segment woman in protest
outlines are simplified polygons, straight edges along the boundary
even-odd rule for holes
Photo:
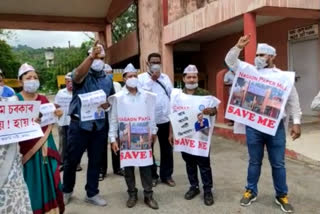
[[[0,145],[0,213],[25,214],[32,214],[31,203],[29,198],[29,194],[28,189],[23,177],[23,168],[21,162],[21,155],[18,150],[18,143],[12,143],[10,144]],[[0,101],[17,101],[16,96],[8,98],[0,98]]]
[[[63,200],[62,185],[60,181],[59,164],[60,166],[60,156],[55,144],[52,134],[53,125],[48,125],[41,128],[44,134],[43,137],[25,141],[20,143],[20,153],[23,155],[22,162],[24,169],[24,177],[28,187],[30,196],[32,209],[35,214],[41,213],[60,214],[64,212],[64,205]],[[43,104],[49,103],[48,99],[44,96],[37,93],[40,84],[39,81],[38,75],[32,66],[25,63],[20,67],[18,77],[24,89],[16,95],[20,101],[39,101]],[[61,117],[62,110],[56,110],[55,114]]]

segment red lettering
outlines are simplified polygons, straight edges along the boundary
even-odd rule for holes
[[[237,108],[234,112],[235,115],[240,116],[241,116],[241,112],[239,108]]]
[[[199,141],[198,144],[198,148],[201,149],[206,150],[207,148],[207,143],[205,142]]]
[[[276,121],[272,120],[269,120],[268,123],[268,127],[270,128],[274,128],[275,126]]]
[[[141,153],[140,156],[141,159],[146,159],[147,158],[146,153],[147,152],[139,152]]]
[[[262,118],[262,116],[259,116],[258,120],[258,124],[263,124],[261,125],[266,126],[267,122],[268,122],[268,118]]]
[[[139,152],[132,151],[132,155],[134,159],[137,159],[139,154]]]
[[[255,119],[255,114],[250,112],[249,118],[247,118],[251,121],[254,121]]]
[[[233,113],[234,107],[233,106],[229,106],[228,111],[228,113]]]
[[[190,141],[190,146],[191,148],[195,148],[195,141],[193,140]]]
[[[124,158],[125,159],[132,159],[132,157],[130,153],[131,152],[126,152]]]

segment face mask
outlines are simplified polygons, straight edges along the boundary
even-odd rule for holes
[[[105,64],[104,64],[103,60],[99,59],[95,59],[92,64],[91,67],[94,71],[99,71],[103,70]]]
[[[134,77],[132,78],[130,78],[126,80],[126,85],[131,88],[136,88],[138,84],[138,79]]]
[[[70,83],[67,83],[66,87],[68,91],[72,91],[73,87],[72,82],[68,82]]]
[[[198,87],[198,83],[193,83],[195,84],[185,84],[185,87],[188,89],[192,90],[197,88]]]
[[[159,64],[153,64],[150,66],[150,70],[152,73],[157,72],[161,72],[161,65]]]
[[[266,62],[267,60],[263,57],[256,57],[255,60],[255,64],[257,68],[258,69],[262,69],[268,66],[267,62]]]
[[[25,82],[24,80],[23,87],[24,91],[28,92],[29,93],[35,93],[38,89],[40,85],[39,80],[26,80]]]

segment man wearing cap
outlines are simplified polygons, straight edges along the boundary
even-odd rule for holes
[[[148,57],[147,65],[148,71],[139,75],[138,78],[142,88],[153,93],[157,94],[156,105],[156,121],[158,129],[158,134],[157,132],[160,148],[160,177],[161,181],[171,187],[174,187],[176,184],[172,178],[173,170],[173,149],[168,140],[170,127],[169,119],[170,107],[170,95],[173,88],[171,81],[167,75],[162,72],[161,61],[161,55],[157,53],[151,53]],[[157,166],[154,162],[153,169],[153,186],[156,186],[158,182],[159,176],[157,173]]]
[[[66,87],[64,88],[59,90],[55,97],[55,104],[56,108],[61,108],[63,111],[63,115],[59,118],[58,123],[59,143],[59,151],[61,158],[62,165],[61,166],[60,171],[64,170],[63,169],[63,164],[64,156],[66,155],[65,150],[66,150],[67,142],[68,130],[70,122],[70,116],[68,115],[68,111],[71,99],[72,99],[72,73],[70,72],[65,75],[65,83]],[[82,167],[81,169],[80,163],[77,168],[77,171],[81,171]]]
[[[213,182],[212,175],[212,171],[210,163],[210,154],[206,157],[198,156],[182,152],[182,157],[186,164],[186,169],[190,185],[191,185],[189,189],[184,196],[186,200],[191,200],[200,193],[199,187],[198,172],[198,167],[200,172],[200,173],[203,184],[204,196],[204,201],[205,205],[210,206],[214,204],[214,201],[212,192]],[[181,91],[185,94],[199,96],[203,96],[212,95],[206,90],[198,87],[198,71],[195,65],[189,65],[184,69],[183,76],[183,81],[185,85],[184,89]],[[209,115],[212,116],[216,115],[216,108],[206,108],[201,112],[205,115]],[[173,132],[171,129],[169,138],[172,145],[173,143]]]
[[[118,129],[122,126],[130,126],[124,130],[129,130],[133,129],[130,122],[128,123],[121,123],[118,121],[118,117],[125,118],[132,118],[132,121],[140,121],[135,118],[146,118],[141,122],[136,124],[139,128],[140,132],[146,127],[141,124],[147,123],[148,136],[147,143],[142,143],[141,138],[145,141],[147,140],[140,135],[140,143],[149,145],[149,149],[151,149],[151,144],[153,144],[156,137],[156,134],[158,129],[155,122],[155,111],[150,104],[150,103],[155,105],[156,95],[152,93],[145,91],[138,87],[137,71],[131,63],[124,69],[123,78],[126,85],[121,91],[108,99],[112,106],[111,107],[110,125],[109,136],[112,144],[112,150],[116,153],[120,150],[119,148],[123,149],[126,146],[121,144],[119,146],[116,140],[117,137],[124,139],[124,134],[119,136],[118,135]],[[134,166],[139,166],[139,168],[142,185],[144,189],[144,201],[151,209],[159,209],[157,202],[153,199],[152,182],[152,159],[149,166],[145,159],[141,158],[138,162],[132,163],[124,167],[125,173],[125,178],[128,189],[129,198],[126,204],[129,209],[136,205],[138,199],[137,194],[138,191],[136,187],[135,180]],[[118,108],[125,105],[131,106],[137,112],[123,111],[119,112]],[[127,147],[134,143],[131,136],[131,133],[127,133],[128,139],[132,139],[127,144]],[[122,139],[121,143],[125,143]]]
[[[5,85],[4,82],[5,77],[4,74],[0,68],[0,100],[2,96],[3,99],[4,98],[11,97],[15,94],[14,90],[10,87]]]
[[[101,181],[105,178],[107,174],[108,162],[108,144],[106,144],[106,148],[104,149],[103,154],[101,168],[99,180]],[[112,165],[114,174],[122,176],[124,175],[124,171],[120,168],[120,157],[119,152],[116,154],[112,152],[112,148],[111,150],[112,158]],[[109,64],[105,64],[104,69],[105,75],[106,73],[106,78],[111,78],[112,81],[113,79],[113,72],[112,68]],[[119,92],[122,88],[120,84],[120,83],[113,81],[113,85],[114,87],[115,93]],[[110,109],[109,107],[106,111],[106,118],[107,118],[111,115],[109,114],[108,113]],[[107,119],[106,122],[107,130],[109,129],[109,124]],[[108,137],[108,141],[110,141],[109,139]]]
[[[85,202],[100,206],[106,206],[107,204],[105,200],[99,194],[98,184],[102,153],[107,142],[106,122],[104,117],[95,120],[81,121],[81,101],[79,95],[102,90],[108,98],[114,91],[111,78],[107,78],[103,70],[105,53],[102,46],[96,42],[93,48],[89,50],[89,55],[72,73],[73,96],[69,108],[69,113],[71,120],[68,132],[68,142],[66,151],[67,155],[64,160],[63,190],[64,194],[64,200],[66,205],[70,201],[73,191],[75,183],[77,166],[85,150],[87,150],[88,160],[87,179],[87,183],[85,187],[86,193]],[[110,106],[106,103],[100,106],[101,108],[106,109]]]
[[[273,182],[276,194],[275,195],[275,202],[281,207],[282,211],[290,213],[293,212],[293,208],[288,199],[288,189],[286,179],[285,159],[286,139],[284,120],[292,115],[293,121],[293,125],[290,133],[293,140],[299,138],[301,134],[300,124],[301,116],[301,111],[298,94],[295,87],[293,86],[287,102],[286,104],[284,118],[280,123],[275,136],[268,135],[246,125],[246,138],[249,155],[249,161],[246,190],[240,202],[241,206],[248,206],[257,199],[258,190],[257,186],[261,171],[262,160],[264,153],[264,146],[266,145],[272,170]],[[274,63],[276,56],[276,52],[275,48],[267,44],[263,43],[262,44],[258,44],[255,61],[255,65],[258,71],[261,69],[268,68],[272,69],[272,72],[284,72],[276,68]],[[238,42],[228,53],[225,60],[227,64],[232,70],[237,72],[238,67],[246,64],[238,59],[240,53],[243,49],[250,41],[250,35],[247,35],[240,38]]]

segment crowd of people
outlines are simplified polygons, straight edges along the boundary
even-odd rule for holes
[[[127,185],[128,199],[126,205],[129,209],[134,207],[138,201],[134,165],[121,168],[120,151],[120,125],[119,117],[132,117],[131,109],[144,106],[141,110],[148,119],[150,135],[147,139],[152,151],[157,138],[160,146],[160,172],[153,156],[153,163],[138,163],[144,194],[144,203],[152,209],[159,209],[159,205],[153,196],[154,189],[160,181],[173,188],[177,185],[173,179],[174,165],[173,154],[174,136],[169,117],[170,113],[170,95],[174,87],[170,79],[162,70],[161,54],[151,53],[146,60],[148,70],[144,73],[138,74],[137,70],[131,63],[124,69],[122,74],[124,86],[112,81],[112,68],[104,63],[105,55],[102,45],[96,43],[89,51],[87,58],[75,69],[65,76],[66,88],[60,90],[55,99],[56,109],[54,113],[59,119],[57,123],[59,132],[59,151],[52,135],[53,124],[42,127],[44,136],[39,138],[0,146],[0,213],[15,213],[19,214],[40,213],[64,213],[66,205],[71,202],[76,181],[76,171],[81,170],[80,161],[86,150],[88,158],[86,193],[85,202],[100,206],[106,206],[107,202],[99,193],[99,182],[106,177],[108,164],[108,141],[111,148],[113,172],[117,175],[123,176]],[[293,208],[288,199],[288,189],[286,180],[285,157],[286,136],[285,131],[285,121],[289,116],[293,116],[293,125],[290,133],[293,139],[299,138],[301,133],[300,127],[301,111],[297,92],[294,86],[287,102],[285,115],[278,128],[275,136],[268,135],[248,126],[246,128],[246,135],[249,157],[247,177],[247,184],[242,198],[240,202],[241,206],[249,206],[258,196],[258,186],[265,144],[267,149],[272,170],[272,175],[275,192],[275,201],[284,212],[293,212]],[[186,172],[190,186],[184,197],[187,201],[194,198],[201,192],[197,172],[199,168],[203,187],[203,197],[205,205],[210,206],[214,204],[212,170],[210,162],[210,152],[207,158],[182,152],[182,157],[186,165]],[[38,74],[35,68],[25,62],[18,71],[18,78],[23,88],[21,92],[15,94],[14,90],[3,85],[4,74],[0,72],[0,92],[1,102],[18,101],[40,101],[42,105],[49,102],[45,96],[38,93],[40,83]],[[79,95],[90,93],[98,90],[102,90],[107,100],[98,107],[105,112],[101,119],[82,121],[82,102]],[[184,69],[183,76],[184,87],[181,93],[192,96],[204,96],[211,95],[208,91],[199,87],[198,70],[195,65],[189,65]],[[238,42],[228,53],[225,60],[226,64],[230,69],[230,76],[225,78],[225,83],[231,85],[238,67],[248,64],[238,59],[241,51],[250,41],[250,36],[242,36]],[[266,44],[258,44],[255,65],[257,69],[271,68],[275,72],[281,72],[275,65],[276,49]],[[200,121],[198,127],[203,126],[203,116],[214,117],[217,112],[216,108],[209,107],[202,109]],[[63,110],[56,100],[60,98],[71,100],[69,106]],[[320,92],[312,104],[312,109],[320,110]],[[127,107],[128,111],[118,112],[122,107]],[[35,121],[41,122],[41,114]],[[61,180],[60,171],[64,172]],[[154,105],[144,105],[150,102]]]

